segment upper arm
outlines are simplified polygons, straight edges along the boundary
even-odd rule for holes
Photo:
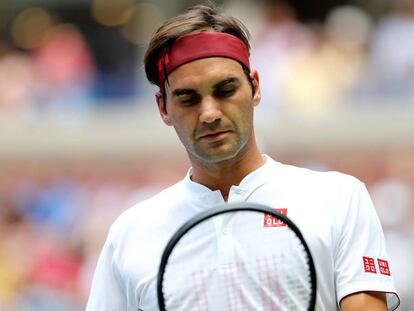
[[[379,292],[360,292],[349,295],[345,297],[341,300],[340,305],[342,311],[386,311],[388,310],[387,306],[385,293]]]
[[[123,310],[127,310],[127,303],[125,290],[121,287],[121,280],[114,264],[114,248],[111,239],[110,233],[109,235],[99,257],[97,265],[95,270],[89,297],[86,309],[88,311]]]
[[[385,305],[384,310],[387,310],[387,303],[386,294],[379,295],[384,299],[379,299],[378,294],[382,292],[387,293],[388,303],[388,308],[393,309],[398,305],[399,301],[393,282],[392,275],[386,253],[384,236],[381,225],[367,190],[365,186],[358,182],[354,184],[353,190],[350,194],[347,206],[342,215],[340,231],[339,230],[335,256],[335,282],[338,300],[341,300],[340,305],[346,310],[372,310],[370,309],[356,309],[350,308],[346,309],[348,303],[353,304],[366,302],[370,304],[379,303]]]

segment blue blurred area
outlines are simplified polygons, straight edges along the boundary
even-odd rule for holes
[[[45,185],[36,191],[26,191],[29,189],[18,189],[16,195],[20,201],[23,197],[24,201],[22,205],[16,205],[23,211],[22,216],[30,222],[38,226],[50,226],[53,231],[63,236],[72,228],[77,216],[77,208],[80,204],[81,187],[76,181],[64,180],[55,180],[49,185]]]
[[[153,88],[145,82],[142,60],[149,35],[161,21],[189,3],[177,0],[177,6],[131,1],[109,1],[111,14],[99,15],[93,8],[96,1],[57,5],[55,1],[44,1],[37,6],[22,5],[14,7],[0,3],[0,155],[0,310],[10,311],[39,310],[84,310],[95,264],[110,224],[124,210],[184,176],[188,164],[182,155],[175,156],[166,141],[158,141],[152,127],[144,128],[135,125],[146,122],[141,117],[153,108]],[[379,130],[370,136],[364,132],[364,123],[356,137],[332,138],[341,115],[355,116],[364,111],[375,116],[379,113],[387,123],[377,125],[376,130],[386,126],[394,128],[411,122],[410,115],[403,116],[410,122],[402,123],[400,111],[414,111],[414,3],[410,0],[392,2],[388,9],[379,12],[367,5],[353,6],[337,4],[322,14],[313,10],[306,20],[304,3],[300,9],[282,1],[246,1],[222,1],[225,10],[238,16],[252,31],[252,66],[259,71],[263,99],[256,112],[257,126],[271,128],[280,122],[313,125],[329,119],[330,130],[323,129],[319,135],[336,143],[334,149],[326,150],[315,141],[297,140],[297,136],[310,134],[297,128],[282,134],[286,139],[283,151],[271,146],[263,146],[264,151],[281,161],[319,169],[334,169],[355,175],[367,184],[384,227],[394,274],[402,299],[401,310],[411,310],[414,272],[411,264],[414,255],[413,227],[414,203],[414,151],[409,132],[413,128],[402,126],[396,132],[401,136],[389,137]],[[131,154],[124,156],[128,145],[136,141],[134,130],[144,132],[154,144],[154,148],[131,149]],[[351,145],[365,134],[371,142],[385,140],[390,144]],[[70,135],[56,138],[52,135],[58,129],[64,133],[80,132],[72,142]],[[45,144],[30,143],[31,135],[39,135],[36,129],[46,125],[37,141]],[[76,141],[89,135],[99,142],[89,141],[80,148]],[[101,114],[107,112],[105,122],[111,125],[102,129]],[[123,126],[132,130],[126,140]],[[352,133],[355,122],[344,127]],[[121,111],[130,118],[115,118]],[[280,134],[269,132],[269,141]],[[85,128],[91,118],[98,121]],[[59,153],[62,143],[67,149]]]

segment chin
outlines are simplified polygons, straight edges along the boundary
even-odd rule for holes
[[[200,148],[192,148],[190,154],[200,162],[208,164],[218,164],[228,162],[240,158],[242,154],[246,151],[247,145],[247,141],[243,143],[239,141],[234,141],[231,143],[226,143],[218,144],[214,147],[197,146]]]
[[[240,151],[241,150],[228,150],[226,151],[217,152],[205,153],[199,153],[195,156],[202,162],[212,164],[217,164],[227,162],[235,159],[239,157]]]

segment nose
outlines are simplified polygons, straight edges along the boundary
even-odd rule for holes
[[[200,103],[199,121],[202,123],[212,123],[220,119],[221,119],[222,115],[220,104],[220,103],[210,96],[203,98],[201,104]]]

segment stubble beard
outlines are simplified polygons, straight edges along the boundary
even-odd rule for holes
[[[220,141],[215,143],[211,143],[206,145],[200,142],[186,147],[188,153],[191,161],[194,161],[202,165],[210,165],[221,164],[232,161],[240,156],[246,148],[248,144],[249,139],[249,135],[246,134],[245,136],[236,133],[236,137],[232,138],[231,141]]]

